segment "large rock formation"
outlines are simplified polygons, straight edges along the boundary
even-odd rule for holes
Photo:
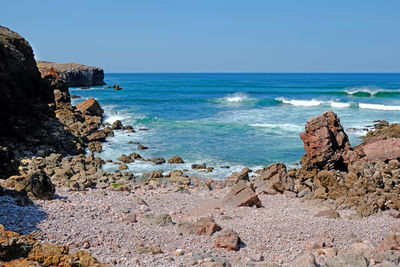
[[[103,69],[96,67],[89,66],[73,63],[59,63],[43,61],[37,61],[37,66],[43,77],[47,75],[53,70],[58,74],[61,80],[65,82],[68,87],[80,87],[89,86],[104,85],[104,73]]]
[[[306,153],[301,160],[302,166],[299,170],[290,171],[289,175],[295,179],[295,188],[297,192],[309,190],[313,199],[332,200],[337,207],[344,208],[357,207],[357,216],[367,216],[378,211],[389,209],[400,210],[400,202],[398,196],[400,192],[400,174],[398,170],[400,166],[400,139],[390,128],[397,132],[397,127],[387,125],[367,135],[366,141],[360,145],[352,148],[336,114],[331,111],[310,119],[307,123],[305,132],[300,135],[304,143]]]

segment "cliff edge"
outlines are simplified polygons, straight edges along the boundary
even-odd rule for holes
[[[64,81],[68,87],[80,87],[89,86],[104,85],[104,73],[103,69],[96,67],[89,66],[73,63],[59,63],[43,61],[37,61],[37,66],[43,77],[49,74],[50,70],[53,68],[55,72],[59,75],[60,79]]]

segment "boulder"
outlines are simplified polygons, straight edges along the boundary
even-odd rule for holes
[[[102,143],[98,141],[94,141],[96,142],[90,142],[88,145],[88,147],[91,153],[98,152],[99,154],[102,150]]]
[[[342,170],[347,169],[343,162],[341,155],[344,151],[349,149],[350,145],[348,137],[340,123],[340,121],[336,114],[331,111],[329,111],[317,116],[309,119],[305,127],[305,132],[301,133],[300,137],[304,143],[304,147],[306,152],[302,159],[302,166],[308,168],[331,169],[335,169]]]
[[[256,189],[256,193],[259,194],[263,193],[270,194],[282,193],[285,191],[292,191],[294,188],[294,181],[289,177],[287,172],[286,167],[283,163],[276,163],[268,166],[261,170],[260,175],[254,181],[254,186]]]
[[[116,130],[124,129],[124,127],[121,121],[119,120],[117,120],[112,124],[111,129]]]
[[[100,141],[98,142],[103,142],[105,141],[107,136],[104,130],[98,130],[88,135],[87,138],[89,142]]]
[[[340,254],[337,256],[333,258],[329,259],[326,260],[325,265],[327,267],[336,267],[349,266],[366,267],[368,266],[368,262],[366,258],[364,256],[362,251],[354,250],[349,250],[344,253]]]
[[[240,181],[249,181],[249,177],[248,173],[252,171],[248,168],[243,168],[243,170],[239,172],[234,172],[224,181],[229,184],[234,184]]]
[[[135,153],[132,153],[128,156],[131,158],[135,160],[143,160],[143,159],[138,153],[134,152]]]
[[[6,182],[6,186],[15,188],[17,191],[21,191],[26,192],[29,197],[37,199],[42,199],[46,200],[51,198],[55,192],[55,188],[50,179],[47,175],[43,170],[36,170],[30,172],[23,176],[13,176],[9,178]]]
[[[132,158],[133,157],[128,156],[124,154],[122,154],[119,158],[118,160],[124,163],[130,163],[134,161]]]
[[[150,178],[153,179],[158,178],[162,178],[163,176],[163,171],[161,170],[157,171],[152,171],[150,174]]]
[[[316,260],[314,255],[310,252],[306,252],[294,262],[291,266],[292,267],[314,267],[319,266],[316,264]]]
[[[190,235],[201,235],[210,236],[216,232],[221,230],[221,228],[218,224],[217,225],[213,219],[206,217],[202,217],[195,223],[182,223],[178,225],[178,232],[183,234]]]
[[[102,116],[104,112],[103,110],[97,101],[93,98],[89,98],[89,99],[80,103],[76,105],[76,108],[84,114],[86,114],[94,116]]]
[[[258,197],[252,189],[248,186],[247,186],[245,182],[240,181],[232,187],[229,191],[223,198],[221,202],[223,206],[228,207],[226,208],[231,208],[243,206],[254,206],[259,207],[261,206],[261,202]]]
[[[204,163],[202,164],[192,164],[191,167],[193,169],[207,169],[206,164]]]
[[[379,140],[377,141],[368,143],[363,146],[363,150],[367,158],[372,161],[384,161],[386,160],[400,158],[400,138],[391,138],[387,139]]]
[[[160,157],[154,157],[156,158],[151,158],[150,161],[153,162],[153,163],[158,165],[163,164],[166,162],[164,158]]]
[[[215,241],[214,246],[217,248],[225,248],[223,249],[238,251],[240,243],[240,239],[239,235],[235,232],[227,229],[220,232]]]
[[[181,157],[176,155],[176,156],[171,157],[168,161],[168,163],[172,164],[177,163],[177,164],[184,163],[183,159]]]

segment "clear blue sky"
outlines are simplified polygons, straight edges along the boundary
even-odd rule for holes
[[[62,62],[75,62],[103,67],[106,72],[400,72],[400,0],[337,0],[333,1],[313,0],[241,0],[174,0],[112,1],[90,0],[48,1],[17,0],[2,2],[0,24],[8,27],[24,36],[32,44],[37,59]]]

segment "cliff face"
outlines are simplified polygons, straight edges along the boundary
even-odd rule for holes
[[[69,154],[77,154],[84,153],[84,148],[88,140],[86,136],[95,133],[101,123],[101,116],[91,116],[83,114],[71,105],[67,86],[55,73],[42,77],[37,67],[32,48],[26,40],[16,33],[0,25],[0,178],[8,176],[17,172],[18,160],[26,157],[39,156],[46,156],[52,153]]]
[[[73,87],[92,86],[101,85],[105,84],[103,80],[104,80],[104,71],[100,68],[88,66],[83,65],[74,63],[58,63],[42,61],[37,61],[37,65],[42,76],[47,76],[52,68],[59,75],[60,79],[64,81],[68,87]]]
[[[22,37],[7,28],[0,26],[0,104],[1,116],[0,121],[4,121],[8,117],[8,113],[24,108],[29,109],[32,103],[48,103],[52,101],[53,95],[51,91],[47,90],[45,83],[41,78],[40,73],[37,68],[32,49],[28,42]],[[1,132],[7,129],[0,129],[0,134]]]

